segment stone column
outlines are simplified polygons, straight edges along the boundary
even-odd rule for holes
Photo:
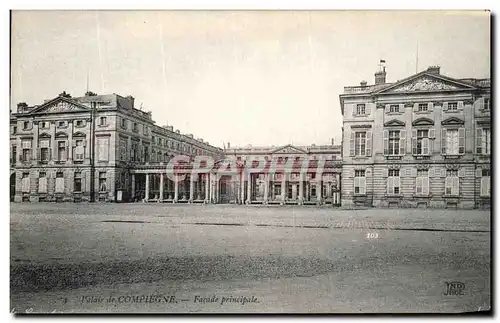
[[[135,174],[131,174],[131,196],[134,201],[135,201]]]
[[[245,185],[244,187],[245,181],[245,175],[246,177],[245,169],[243,169],[241,174],[240,175],[240,191],[241,195],[240,199],[242,205],[243,204],[245,203]]]
[[[145,199],[146,203],[149,198],[149,192],[150,178],[150,174],[148,173],[146,173],[146,177],[145,190]]]
[[[304,173],[301,172],[299,176],[299,196],[298,201],[299,205],[301,205],[303,204],[304,188],[303,186],[304,182]]]
[[[210,173],[206,173],[205,176],[205,203],[209,203],[210,195],[209,196],[210,188]]]
[[[174,182],[174,198],[173,203],[176,203],[178,201],[179,187],[179,183],[177,174],[174,174],[173,178]]]
[[[321,205],[322,203],[322,189],[323,189],[322,185],[322,181],[320,178],[317,183],[317,194],[318,198],[317,199],[318,205]]]
[[[68,161],[72,161],[73,157],[73,128],[74,130],[73,120],[69,121],[68,122],[68,141],[67,148],[68,146],[67,159]]]
[[[250,172],[248,172],[247,181],[248,181],[247,188],[247,197],[246,204],[250,204],[251,202],[251,197],[252,181],[252,177]]]
[[[269,187],[269,175],[267,172],[265,175],[264,193],[264,204],[266,204],[268,203]]]
[[[163,202],[164,196],[164,174],[162,173],[160,173],[160,183],[159,194],[159,198],[158,202]]]
[[[286,187],[286,173],[284,172],[282,173],[281,188],[281,194],[282,206],[285,202],[286,192],[285,193]]]
[[[194,198],[194,181],[195,177],[194,174],[191,174],[190,177],[190,192],[189,203],[192,203]]]

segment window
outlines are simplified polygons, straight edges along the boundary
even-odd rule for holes
[[[389,107],[389,112],[392,113],[399,113],[400,111],[399,107],[400,108],[399,104],[391,104]]]
[[[366,113],[366,108],[365,104],[357,104],[356,109],[356,115],[365,115]]]
[[[459,183],[458,170],[447,170],[446,174],[447,176],[445,180],[445,195],[458,196],[459,192]]]
[[[398,130],[390,130],[392,131],[388,131],[388,144],[387,151],[384,153],[387,155],[399,155],[400,153],[400,131]]]
[[[124,139],[120,139],[120,160],[125,161],[127,160],[128,154],[128,140]]]
[[[11,164],[15,164],[16,163],[17,153],[17,146],[15,145],[12,146],[11,157]]]
[[[64,141],[59,141],[58,144],[58,161],[65,161],[66,159],[66,142]]]
[[[458,111],[458,102],[449,102],[448,105],[448,111]]]
[[[99,172],[99,190],[100,192],[104,192],[107,191],[107,186],[106,182],[107,180],[106,176],[106,172]]]
[[[490,170],[488,169],[483,169],[481,172],[482,177],[481,178],[481,182],[480,195],[482,196],[489,197],[490,195],[490,187],[491,183],[490,178]]]
[[[74,175],[74,192],[81,192],[82,190],[82,176],[81,172],[75,172]]]
[[[107,124],[107,118],[103,116],[99,118],[99,125],[102,126],[106,126]]]
[[[139,160],[138,151],[138,144],[136,142],[132,142],[131,153],[131,161],[137,161]]]
[[[275,185],[274,188],[274,195],[276,196],[280,196],[281,194],[281,186],[279,185]]]
[[[85,156],[85,140],[81,139],[77,139],[75,142],[74,155],[74,159],[77,161],[83,161]]]
[[[39,173],[38,184],[38,192],[41,193],[47,193],[47,181],[46,172],[41,172]]]
[[[144,156],[145,162],[149,162],[150,160],[149,151],[149,147],[145,146],[144,149]]]
[[[127,129],[127,120],[125,118],[121,118],[121,128],[126,129]]]
[[[366,185],[365,170],[355,170],[354,185],[354,194],[365,194],[366,190]]]
[[[427,112],[428,110],[428,103],[419,103],[418,106],[418,111],[421,112]]]
[[[143,134],[146,135],[148,134],[148,127],[144,125],[143,128]]]
[[[61,127],[62,128],[66,126],[66,122],[64,121],[58,121],[58,127]]]
[[[444,147],[444,154],[449,155],[458,155],[459,153],[459,133],[458,129],[446,129],[448,130],[444,130],[446,136],[445,137],[446,143]]]
[[[490,109],[490,100],[489,98],[485,98],[484,100],[483,109],[487,111],[491,110]]]
[[[50,123],[46,121],[42,121],[44,122],[41,122],[41,128],[46,129],[48,129],[50,127]]]
[[[55,192],[56,193],[63,193],[64,191],[64,176],[63,172],[57,172],[56,175]]]
[[[13,126],[13,131],[12,129],[13,134],[16,134],[17,132],[17,126]]]
[[[133,130],[134,132],[138,132],[138,124],[134,122],[133,125]]]
[[[425,170],[417,170],[416,185],[416,194],[418,195],[422,195],[426,196],[429,195],[429,179],[428,170],[423,169]]]
[[[399,169],[389,169],[388,172],[387,189],[387,193],[390,194],[400,194],[400,173]]]
[[[23,193],[29,193],[30,191],[30,183],[29,172],[23,172],[22,174],[22,178],[21,182],[22,190]]]
[[[22,152],[21,159],[23,162],[27,162],[31,160],[31,148],[32,144],[31,140],[23,140],[22,143]]]
[[[83,120],[77,120],[76,123],[76,127],[83,127]]]
[[[366,132],[356,132],[355,135],[355,156],[365,156],[366,154]]]
[[[98,153],[98,161],[102,161],[107,162],[109,159],[109,138],[99,138],[97,139]]]
[[[314,184],[311,188],[311,197],[315,197],[317,196],[316,187]]]
[[[429,130],[425,129],[426,130],[417,130],[416,133],[416,138],[414,138],[414,142],[415,140],[416,142],[414,146],[414,150],[413,154],[416,155],[428,155],[429,153]]]
[[[477,131],[476,136],[476,153],[479,154],[486,155],[490,155],[491,153],[491,133],[490,128],[477,128],[476,131]]]
[[[23,124],[23,130],[28,130],[29,128],[29,121],[24,121]]]

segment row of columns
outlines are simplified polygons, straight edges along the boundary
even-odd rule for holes
[[[256,173],[244,172],[234,177],[239,179],[238,190],[235,197],[238,201],[238,195],[241,203],[251,204],[252,200],[252,190],[255,178],[251,175],[256,175]],[[206,173],[202,174],[205,180],[205,192],[204,203],[217,202],[219,198],[219,190],[221,175]],[[264,190],[263,203],[267,204],[269,200],[270,186],[270,176],[273,174],[264,174]],[[298,205],[304,203],[304,173],[299,173],[298,201]],[[281,195],[279,201],[282,205],[286,202],[287,190],[287,177],[284,173],[281,179]],[[150,191],[151,181],[150,177],[151,173],[145,173],[145,201],[150,200]],[[195,175],[190,175],[189,198],[188,202],[194,202],[195,180]],[[158,201],[164,201],[164,173],[160,173],[159,197]],[[179,180],[175,176],[174,183],[174,194],[173,203],[179,201]],[[316,202],[322,203],[322,181],[317,182],[318,189]],[[135,178],[135,174],[131,174],[131,184],[132,196],[135,196],[136,185]],[[307,190],[308,196],[310,191],[310,183],[307,183]],[[246,182],[247,184],[246,189],[244,183]],[[233,182],[235,186],[237,184]]]

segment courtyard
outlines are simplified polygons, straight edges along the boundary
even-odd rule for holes
[[[330,207],[142,204],[11,204],[10,226],[11,266],[11,308],[12,312],[33,313],[59,312],[70,313],[105,312],[184,313],[351,313],[466,312],[490,308],[490,211],[471,210],[389,209],[341,210]],[[452,282],[464,284],[458,294],[450,294],[448,288]]]

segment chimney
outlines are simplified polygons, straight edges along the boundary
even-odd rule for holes
[[[386,82],[386,76],[385,65],[382,70],[375,73],[375,85],[379,85],[387,83]]]
[[[132,108],[134,107],[135,98],[132,96],[130,95],[125,98],[128,99],[131,104]]]
[[[194,138],[194,136],[195,135],[191,134],[186,135],[190,138]]]
[[[166,129],[173,132],[173,126],[166,126]]]
[[[28,108],[28,106],[25,102],[21,102],[17,104],[17,111],[18,113],[22,113],[24,110]]]
[[[180,134],[180,130],[176,130],[174,131],[178,134]]]
[[[431,74],[438,75],[440,74],[440,66],[430,66],[429,68],[428,66],[427,72]]]
[[[331,144],[333,147],[334,143],[334,138],[332,138],[331,140]]]
[[[227,145],[227,149],[230,149],[230,142],[228,142]]]
[[[360,82],[360,84],[362,87],[366,87],[367,85],[367,81],[364,80]]]

